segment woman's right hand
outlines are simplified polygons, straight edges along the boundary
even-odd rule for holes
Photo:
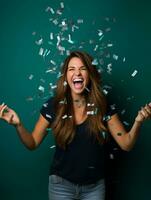
[[[16,112],[8,107],[8,106],[3,103],[3,104],[0,105],[0,119],[2,119],[6,121],[8,123],[12,125],[19,125],[21,123],[19,118]]]

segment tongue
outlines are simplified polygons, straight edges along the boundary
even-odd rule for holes
[[[82,83],[75,83],[74,85],[76,89],[81,89],[82,87]]]

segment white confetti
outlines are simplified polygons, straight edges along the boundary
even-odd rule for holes
[[[53,63],[51,64],[56,65],[55,61],[51,60],[50,59],[50,63]]]
[[[101,36],[103,35],[103,31],[101,30],[97,30],[99,31],[98,35]]]
[[[92,61],[92,65],[98,65],[98,61],[99,60],[95,59]]]
[[[113,58],[114,60],[118,60],[118,55],[114,54],[113,53]]]
[[[109,92],[105,89],[103,89],[103,92],[106,96],[108,93]]]
[[[95,52],[98,48],[98,45],[96,45],[94,49]]]
[[[129,123],[125,121],[122,122],[127,126],[129,126]]]
[[[53,145],[49,147],[52,149],[56,147],[57,146]]]
[[[111,74],[112,68],[112,63],[109,63],[107,66],[107,73]]]
[[[62,2],[60,2],[60,5],[63,10],[64,7],[64,3]]]
[[[53,33],[50,33],[50,40],[53,40],[54,36],[53,38]]]
[[[43,48],[40,48],[39,52],[39,56],[40,54],[42,57],[44,50]]]
[[[56,12],[58,15],[62,15],[62,14],[61,10],[57,10]]]
[[[61,117],[63,118],[61,119],[65,119],[69,116],[65,115]]]
[[[94,115],[96,113],[93,111],[87,111],[87,115]]]
[[[45,90],[43,86],[39,86],[38,89],[39,90],[42,92],[44,92],[44,90]]]
[[[88,103],[87,106],[89,107],[94,106],[94,102],[93,104]]]
[[[56,25],[59,23],[57,19],[54,19],[52,22]]]
[[[111,119],[111,116],[110,115],[106,115],[103,117],[103,121],[107,121]]]
[[[111,44],[107,44],[107,47],[112,47],[114,45],[110,43]]]
[[[57,39],[57,46],[60,44],[61,40],[60,36],[58,34]]]
[[[53,85],[52,84],[51,89],[53,89],[57,88],[57,85]]]
[[[79,24],[83,23],[83,19],[78,19],[77,22]]]
[[[44,44],[43,43],[43,38],[42,38],[37,41],[34,42],[38,45]]]
[[[51,13],[54,14],[55,13],[53,9],[54,8],[50,8]]]
[[[133,77],[135,77],[138,72],[137,70],[133,70],[135,71],[130,75]]]
[[[69,36],[68,42],[72,44],[75,42],[71,40],[71,35],[69,33],[68,38]]]
[[[86,86],[85,89],[88,91],[86,92],[90,92],[90,91]]]
[[[32,80],[34,76],[32,73],[28,78],[30,79],[28,80]]]
[[[110,154],[110,159],[114,159],[114,155],[112,154]]]
[[[46,117],[52,119],[52,117],[50,115],[46,114]]]
[[[103,131],[101,132],[104,139],[106,138],[106,133],[107,132]]]

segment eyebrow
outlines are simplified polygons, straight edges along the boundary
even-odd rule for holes
[[[72,66],[68,66],[68,68],[75,68],[77,66],[74,66],[70,65]],[[80,68],[85,67],[87,67],[83,65],[81,66],[80,67]]]

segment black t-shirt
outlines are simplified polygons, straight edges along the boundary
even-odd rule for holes
[[[56,144],[56,147],[54,156],[52,164],[50,170],[50,174],[54,174],[66,179],[74,183],[79,184],[89,184],[94,183],[99,180],[99,179],[104,178],[104,149],[104,145],[99,144],[92,134],[89,133],[87,120],[84,121],[84,122],[78,125],[76,125],[76,133],[74,138],[70,144],[69,144],[65,150],[61,148]],[[55,117],[54,107],[53,102],[53,98],[50,98],[43,106],[40,111],[43,117],[51,123],[54,121]],[[112,115],[116,113],[116,110],[111,109],[109,105],[107,111],[105,118],[107,118]]]

